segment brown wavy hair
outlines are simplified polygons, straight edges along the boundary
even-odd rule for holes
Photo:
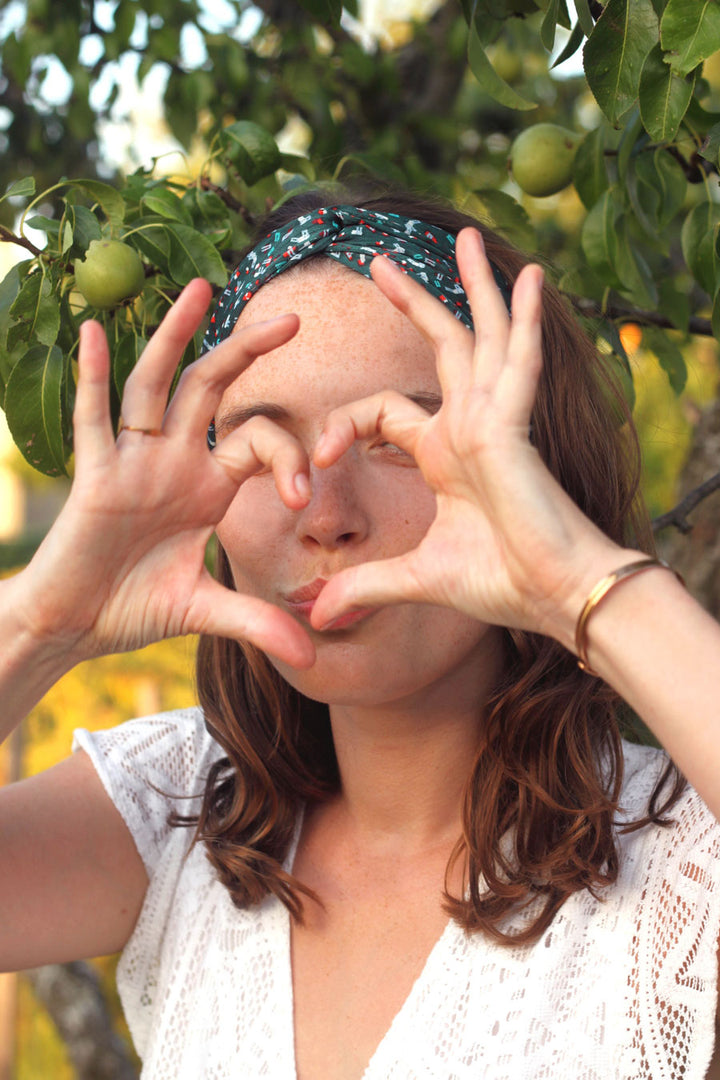
[[[483,931],[506,943],[536,941],[569,895],[584,888],[596,894],[618,878],[618,857],[615,820],[623,777],[619,697],[603,682],[580,671],[574,657],[554,640],[528,632],[505,631],[507,662],[489,701],[478,704],[486,713],[481,744],[465,789],[462,832],[448,866],[444,903],[450,915],[469,931]],[[327,705],[309,699],[290,686],[257,648],[234,640],[205,636],[199,643],[196,684],[207,727],[226,754],[210,770],[199,815],[173,815],[173,824],[191,826],[236,905],[243,908],[275,893],[296,919],[302,919],[303,896],[317,896],[283,868],[301,807],[327,800],[340,786]],[[651,533],[637,499],[640,449],[621,393],[564,299],[552,284],[545,284],[543,314],[544,365],[533,415],[533,438],[546,465],[585,514],[616,542],[652,552]],[[478,221],[446,204],[404,193],[326,189],[294,195],[268,217],[258,236],[329,202],[341,202],[418,218],[454,233]],[[667,825],[666,815],[681,793],[685,781],[669,760],[644,816],[625,828],[639,828],[650,821]],[[481,224],[488,256],[511,284],[528,259],[497,234]],[[465,885],[461,897],[450,894],[447,879],[460,859]],[[219,548],[216,573],[223,585],[234,587],[227,557]],[[620,426],[618,411],[629,421]]]

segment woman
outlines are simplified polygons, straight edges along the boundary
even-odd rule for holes
[[[3,793],[3,962],[16,967],[124,949],[119,987],[147,1077],[299,1076],[301,1080],[404,1077],[702,1077],[712,1058],[720,920],[717,678],[720,631],[663,565],[648,559],[623,443],[589,345],[534,265],[454,211],[402,197],[325,206],[326,194],[286,202],[234,274],[208,329],[208,353],[185,374],[166,408],[174,367],[210,301],[205,283],[191,283],[157,332],[127,383],[118,439],[108,418],[108,350],[98,325],[84,324],[76,412],[76,479],[66,507],[30,568],[3,584],[2,693],[7,730],[77,660],[189,631],[202,633],[198,679],[202,710],[151,718],[96,736],[77,734],[79,753],[46,774]],[[686,787],[661,752],[619,744],[616,693],[643,717],[700,794]],[[203,571],[204,546],[215,527],[220,541],[219,584]]]

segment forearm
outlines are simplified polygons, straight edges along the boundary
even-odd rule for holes
[[[4,740],[58,679],[76,663],[67,649],[50,641],[42,643],[33,635],[30,621],[24,617],[30,600],[26,585],[26,573],[0,581],[0,742]]]
[[[642,718],[716,815],[720,819],[720,625],[695,602],[671,572],[655,567],[626,580],[611,590],[593,612],[587,627],[588,659],[592,668],[614,688]]]

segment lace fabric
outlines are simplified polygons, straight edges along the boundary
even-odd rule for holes
[[[652,826],[620,836],[621,868],[618,883],[598,900],[583,892],[570,898],[537,944],[509,949],[449,922],[410,993],[367,1066],[363,1080],[541,1080],[568,1076],[576,1080],[702,1080],[712,1057],[717,986],[717,946],[720,927],[720,827],[694,791],[688,790],[671,814],[676,824],[669,828]],[[196,709],[131,722],[99,734],[77,731],[74,746],[89,753],[107,791],[125,819],[151,880],[141,914],[118,967],[118,985],[132,1035],[144,1063],[142,1080],[222,1080],[263,1077],[291,1080],[295,1077],[289,916],[275,897],[250,910],[238,911],[213,873],[201,845],[191,848],[191,830],[168,828],[168,811],[197,809],[210,764],[221,755]],[[626,820],[641,814],[665,760],[661,752],[626,744],[626,774],[622,807]]]

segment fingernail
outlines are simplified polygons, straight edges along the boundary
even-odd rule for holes
[[[484,253],[486,249],[483,237],[480,231],[476,228],[475,234],[478,245],[481,251]]]
[[[311,487],[308,476],[304,473],[300,472],[294,476],[294,486],[297,493],[305,499],[309,499],[311,496]]]
[[[328,436],[327,432],[322,432],[315,446],[314,453],[314,457],[317,458],[326,448],[328,444]]]
[[[390,268],[393,273],[399,274],[403,272],[401,267],[393,260],[387,256],[383,256],[384,261],[386,265]]]

